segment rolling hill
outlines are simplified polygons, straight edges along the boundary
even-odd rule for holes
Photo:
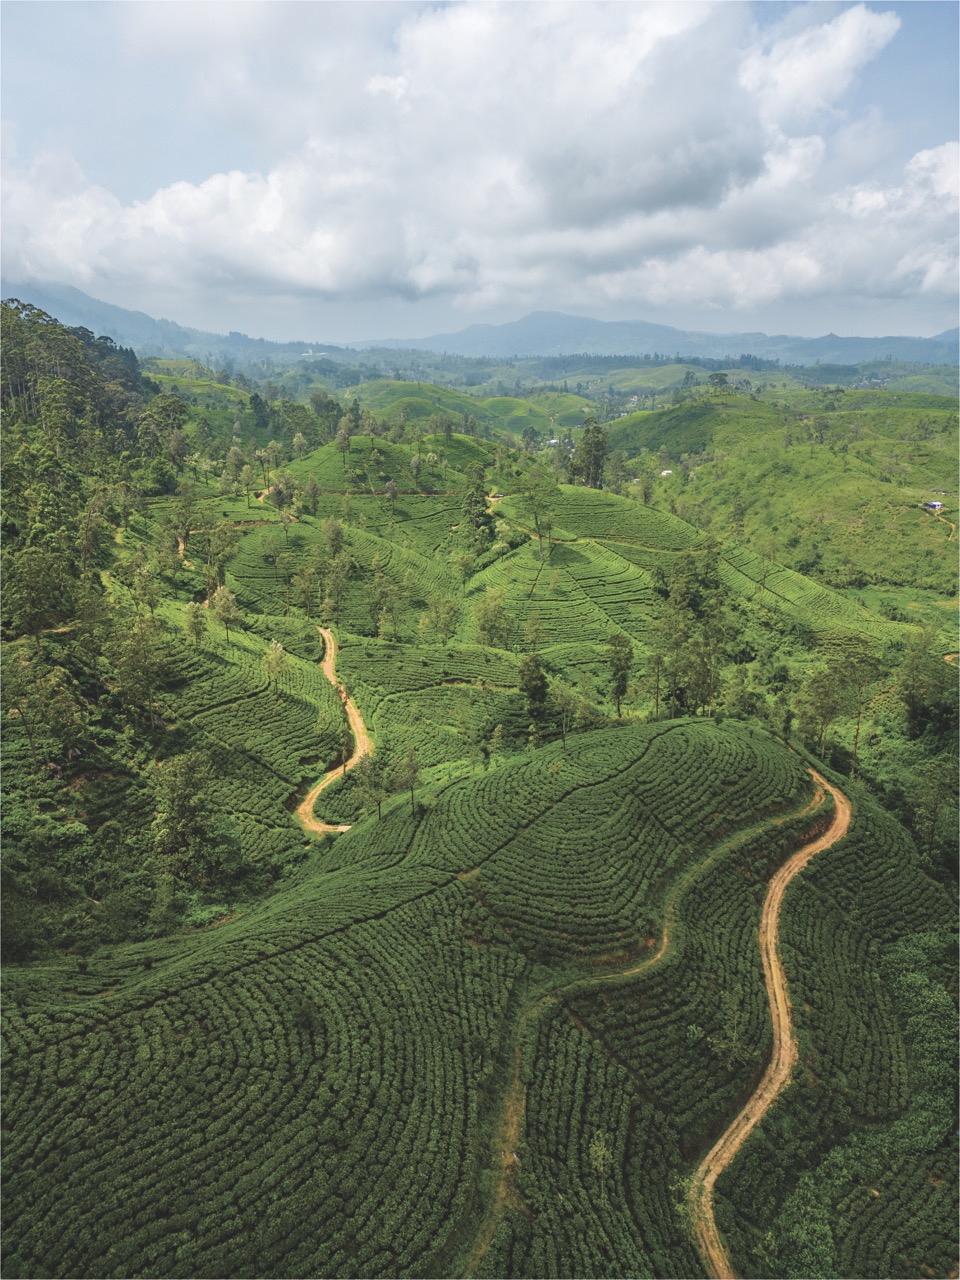
[[[935,398],[778,390],[771,402],[702,389],[668,410],[630,414],[606,426],[609,447],[656,481],[649,502],[627,472],[626,493],[558,482],[555,447],[480,433],[514,418],[547,423],[580,406],[569,392],[473,399],[472,424],[451,389],[373,379],[357,388],[357,405],[264,398],[183,370],[145,378],[126,356],[27,307],[4,307],[3,790],[5,1272],[6,1276],[698,1276],[718,1273],[713,1236],[741,1276],[945,1275],[952,1268],[957,1202],[954,956],[956,650],[922,612],[877,608],[822,580],[849,547],[825,515],[820,580],[789,566],[790,542],[762,545],[770,510],[828,501],[836,514],[939,472],[953,410]],[[890,591],[902,566],[928,560],[931,583],[948,571],[950,528],[919,509],[863,561]],[[710,1162],[738,1134],[734,1156]]]

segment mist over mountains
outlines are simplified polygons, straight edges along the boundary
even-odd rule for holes
[[[394,347],[475,356],[627,355],[672,354],[718,358],[750,354],[793,364],[852,363],[886,358],[931,364],[958,363],[958,329],[954,329],[930,338],[895,336],[875,338],[842,337],[832,334],[812,339],[784,335],[770,336],[758,332],[722,334],[687,330],[641,321],[603,321],[555,312],[535,312],[517,321],[498,325],[476,324],[455,333],[431,335],[422,339],[387,340],[353,344],[359,348]]]
[[[422,338],[386,338],[348,343],[320,341],[277,342],[240,333],[215,334],[102,302],[69,285],[2,280],[0,288],[3,298],[14,296],[39,307],[69,326],[83,326],[149,356],[184,354],[208,360],[218,357],[244,359],[321,354],[345,350],[417,350],[474,357],[500,358],[588,354],[616,356],[677,355],[720,359],[748,354],[796,365],[823,363],[850,364],[887,359],[934,365],[960,365],[960,330],[954,328],[928,338],[897,335],[878,337],[843,337],[832,333],[814,338],[759,333],[717,333],[683,329],[641,321],[604,321],[556,312],[534,312],[518,320],[502,324],[474,324],[456,332],[430,335]]]

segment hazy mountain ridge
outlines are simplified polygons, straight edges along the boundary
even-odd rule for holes
[[[4,298],[15,297],[39,307],[70,327],[84,326],[99,335],[111,336],[119,345],[134,347],[141,356],[169,356],[183,354],[202,358],[223,357],[276,357],[282,354],[303,356],[331,350],[330,344],[302,341],[282,343],[233,331],[224,335],[188,327],[167,319],[156,319],[140,311],[131,310],[95,299],[72,286],[25,281],[15,282],[1,280],[0,294]]]
[[[639,321],[603,321],[556,312],[538,312],[502,325],[476,324],[459,331],[420,338],[391,338],[334,344],[318,341],[277,342],[240,333],[215,334],[99,301],[69,285],[1,281],[2,297],[17,296],[50,312],[68,326],[85,326],[145,355],[187,354],[204,358],[303,355],[380,348],[429,351],[475,357],[514,357],[588,354],[618,356],[660,353],[723,359],[747,354],[780,360],[786,364],[812,365],[818,362],[848,364],[887,358],[925,364],[960,365],[960,329],[955,328],[927,338],[895,335],[877,338],[828,334],[815,339],[755,332],[718,334]]]
[[[960,330],[954,329],[929,338],[898,336],[874,338],[830,334],[813,339],[756,332],[723,334],[687,330],[641,321],[602,321],[554,312],[535,312],[517,321],[501,325],[477,324],[455,333],[433,335],[417,340],[389,340],[354,344],[361,348],[378,346],[428,350],[472,356],[546,356],[568,354],[620,355],[671,354],[721,358],[750,354],[802,365],[822,362],[851,363],[888,358],[934,364],[957,364]]]

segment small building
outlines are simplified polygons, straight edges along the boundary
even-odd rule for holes
[[[665,477],[673,474],[672,469],[667,469],[660,472],[661,477]]]
[[[941,511],[944,505],[942,501],[934,500],[922,504],[928,509],[935,511]]]

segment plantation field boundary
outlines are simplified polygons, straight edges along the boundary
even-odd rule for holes
[[[323,777],[310,791],[296,810],[296,817],[305,831],[315,834],[339,833],[351,829],[349,824],[328,824],[314,816],[314,807],[321,792],[328,787],[340,776],[357,765],[364,757],[373,753],[374,747],[361,714],[354,700],[347,696],[343,685],[337,680],[335,667],[336,645],[332,631],[328,628],[320,626],[318,630],[324,641],[325,650],[321,668],[324,674],[337,691],[345,707],[354,743],[353,751],[345,763],[330,770]]]
[[[677,880],[665,902],[660,942],[655,951],[638,962],[634,959],[622,968],[593,977],[567,979],[548,991],[533,991],[520,1010],[511,1043],[512,1059],[510,1080],[499,1109],[492,1147],[496,1183],[487,1212],[483,1217],[468,1258],[464,1274],[472,1277],[491,1245],[505,1207],[509,1204],[522,1211],[522,1202],[513,1185],[518,1159],[515,1151],[521,1137],[527,1090],[523,1067],[531,1032],[539,1018],[568,997],[593,992],[608,983],[626,982],[646,974],[664,959],[671,947],[672,927],[680,901],[687,889],[730,851],[747,843],[766,827],[817,815],[830,792],[838,809],[826,834],[808,842],[777,871],[770,882],[761,923],[761,938],[775,884],[779,884],[776,912],[772,920],[774,958],[776,962],[776,928],[784,890],[791,879],[809,862],[814,853],[835,843],[845,833],[850,821],[850,806],[846,798],[811,768],[815,793],[799,810],[767,819],[725,839]],[[784,1007],[789,1021],[789,1001],[780,967],[781,987],[776,1008]],[[773,1010],[774,999],[770,983],[767,954],[760,946]],[[780,1046],[777,1020],[774,1016],[774,1062]],[[480,870],[479,866],[460,874],[460,879],[470,879]],[[766,1107],[758,1113],[753,1123],[757,1124]],[[569,1016],[584,1030],[572,1011]],[[790,1036],[792,1051],[796,1056],[796,1045]],[[746,1106],[752,1105],[756,1092]],[[712,1198],[709,1209],[712,1218]]]
[[[846,835],[851,819],[851,805],[847,797],[812,768],[811,774],[821,795],[830,792],[835,806],[834,817],[828,830],[792,855],[772,877],[764,903],[759,932],[759,943],[773,1026],[773,1049],[771,1059],[758,1086],[734,1120],[707,1154],[695,1173],[688,1195],[688,1203],[700,1250],[709,1274],[717,1280],[732,1280],[735,1274],[716,1224],[713,1206],[714,1187],[719,1176],[733,1161],[743,1144],[790,1082],[799,1053],[793,1030],[791,1007],[786,978],[778,952],[779,917],[787,887],[818,853],[830,848]]]

